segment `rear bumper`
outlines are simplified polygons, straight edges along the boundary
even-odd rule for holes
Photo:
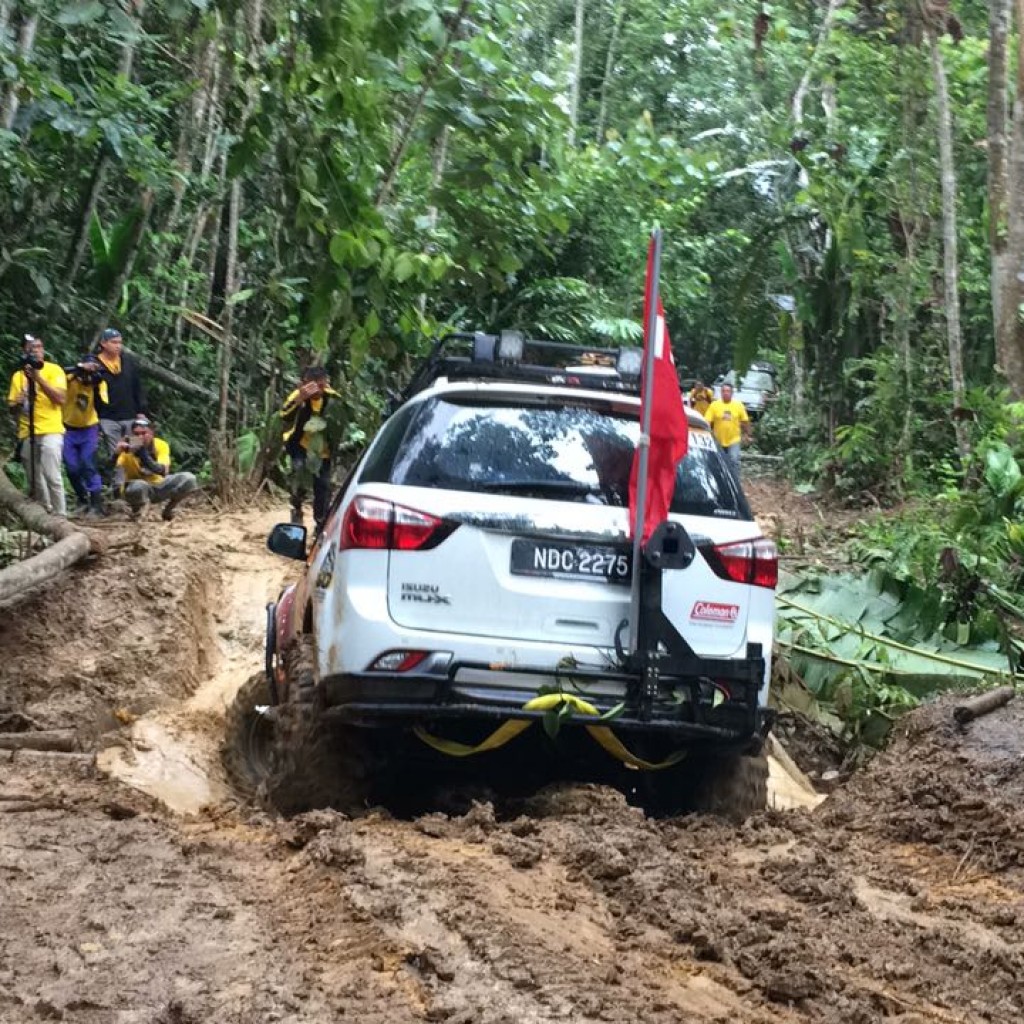
[[[558,689],[580,696],[602,714],[617,710],[606,722],[617,732],[655,737],[689,745],[758,749],[774,721],[774,712],[757,703],[764,670],[763,658],[741,660],[695,659],[688,673],[662,678],[662,697],[646,704],[639,698],[640,678],[624,672],[574,668],[556,676],[550,668],[506,667],[462,662],[448,666],[444,675],[371,673],[330,677],[322,682],[328,718],[364,727],[425,725],[432,722],[467,723],[543,719],[547,711],[526,710],[524,706],[539,693]],[[561,727],[585,727],[598,721],[592,716],[576,712],[561,722]],[[716,703],[716,694],[729,693],[728,699]]]

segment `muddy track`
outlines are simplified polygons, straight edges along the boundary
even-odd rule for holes
[[[262,608],[288,570],[261,551],[262,535],[273,514],[258,512],[210,521],[197,516],[164,530],[145,523],[138,549],[95,569],[75,594],[43,595],[0,632],[0,658],[17,673],[0,675],[0,706],[53,728],[77,723],[92,754],[0,757],[0,1023],[61,1020],[95,1024],[223,1024],[275,1021],[458,1022],[824,1022],[828,1024],[1021,1021],[1024,1012],[1024,714],[1015,703],[959,732],[942,704],[917,713],[892,748],[813,811],[767,811],[739,827],[707,816],[653,821],[604,786],[556,785],[521,799],[463,801],[469,812],[438,810],[402,820],[380,809],[354,819],[326,810],[285,820],[260,810],[230,786],[218,757],[226,707],[260,663]],[[30,645],[61,636],[49,662],[30,656]]]

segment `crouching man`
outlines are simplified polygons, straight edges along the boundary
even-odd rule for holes
[[[151,422],[143,416],[137,416],[131,425],[130,436],[118,442],[115,475],[115,483],[123,488],[123,495],[129,507],[132,519],[137,519],[147,503],[165,504],[161,514],[164,521],[173,520],[177,508],[184,498],[198,488],[195,476],[188,472],[170,473],[170,450],[167,442],[155,436]]]

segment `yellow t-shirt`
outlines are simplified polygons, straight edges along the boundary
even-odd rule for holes
[[[159,484],[164,478],[161,474],[147,473],[143,468],[137,455],[130,451],[119,453],[116,465],[118,469],[123,469],[125,481],[142,480],[152,484]],[[167,442],[159,438],[153,438],[154,461],[170,469],[170,450]]]
[[[33,422],[35,435],[54,434],[61,434],[65,432],[61,406],[53,402],[41,387],[36,386],[35,393]],[[67,385],[66,376],[62,367],[54,363],[45,361],[38,375],[53,388],[65,390]],[[27,389],[28,381],[23,370],[18,370],[12,375],[7,404],[14,406],[22,402],[22,392]],[[18,440],[29,437],[28,407],[26,399],[18,419]]]
[[[95,406],[97,392],[102,401],[108,401],[108,391],[106,379],[94,384],[87,384],[73,376],[68,378],[66,398],[63,409],[63,422],[67,428],[83,428],[95,425],[100,421]]]
[[[704,414],[705,418],[711,426],[716,439],[723,448],[728,447],[740,441],[741,437],[741,423],[749,421],[749,417],[743,403],[734,397],[730,402],[726,403],[719,399],[712,402]]]

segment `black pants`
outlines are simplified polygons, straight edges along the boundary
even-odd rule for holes
[[[321,528],[326,518],[330,499],[330,475],[331,467],[329,459],[322,459],[319,469],[313,479],[313,516],[317,529]],[[301,516],[303,503],[306,496],[306,488],[302,482],[302,478],[306,463],[306,456],[304,450],[297,453],[290,453],[293,478],[293,488],[291,494],[291,506],[296,515]]]

